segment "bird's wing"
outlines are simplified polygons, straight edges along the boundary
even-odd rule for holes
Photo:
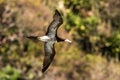
[[[47,36],[49,34],[56,35],[57,30],[59,27],[63,22],[62,16],[61,15],[58,10],[55,10],[55,13],[53,17],[53,20],[48,27],[46,34]]]
[[[45,72],[51,63],[55,55],[54,42],[45,42],[44,47],[45,54],[43,64],[42,72]]]

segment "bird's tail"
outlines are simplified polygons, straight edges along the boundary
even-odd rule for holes
[[[25,37],[34,41],[38,41],[38,36],[25,36]]]

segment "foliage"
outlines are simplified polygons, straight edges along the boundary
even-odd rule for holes
[[[110,80],[119,80],[120,72],[120,61],[117,62],[118,58],[120,59],[120,30],[119,32],[120,26],[119,5],[120,3],[115,0],[61,0],[59,1],[55,0],[51,1],[45,0],[35,0],[37,1],[31,0],[10,0],[12,1],[6,0],[0,0],[0,80],[40,80],[45,79],[45,80],[49,79],[55,80],[53,79],[60,80],[58,79],[65,80],[103,80],[101,79]],[[72,44],[64,43],[58,43],[55,45],[56,55],[53,62],[49,68],[46,73],[42,74],[41,71],[44,53],[42,43],[37,41],[33,41],[25,38],[26,35],[30,35],[41,36],[45,34],[47,27],[52,19],[52,16],[56,8],[61,10],[63,16],[64,22],[61,29],[58,30],[58,35],[64,38],[72,38]],[[58,6],[64,6],[61,8]],[[59,30],[61,30],[61,34]]]
[[[66,1],[65,2],[66,7],[71,10],[67,13],[66,20],[67,18],[66,27],[67,30],[71,30],[71,29],[75,28],[79,34],[80,35],[85,34],[83,35],[88,34],[88,30],[90,32],[92,26],[93,30],[94,28],[98,22],[98,18],[93,15],[90,15],[87,13],[84,14],[85,10],[86,12],[91,10],[92,0],[91,1],[79,0],[73,1],[71,0],[70,2]],[[87,2],[89,3],[86,3]]]
[[[113,57],[117,57],[119,60],[120,58],[119,54],[120,56],[120,44],[119,46],[120,42],[120,32],[118,31],[114,33],[111,37],[106,39],[107,43],[105,43],[106,48],[109,48],[109,50],[105,50],[105,52],[109,54],[110,52],[111,54],[110,55]]]
[[[119,59],[120,52],[118,51],[120,50],[119,45],[119,40],[117,36],[120,35],[119,31],[119,27],[115,27],[118,26],[120,26],[118,22],[119,22],[119,20],[116,16],[120,15],[117,12],[119,12],[120,10],[117,9],[116,5],[117,5],[114,1],[111,0],[110,2],[108,1],[98,1],[88,0],[90,1],[84,0],[71,0],[69,1],[65,0],[65,7],[70,10],[69,11],[65,13],[67,13],[66,20],[67,18],[66,23],[65,25],[67,30],[70,31],[72,30],[70,29],[74,29],[75,30],[71,33],[74,35],[74,39],[79,43],[80,43],[82,49],[85,51],[92,53],[96,52],[100,51],[103,54],[108,56],[115,57],[116,54]],[[110,4],[111,6],[113,1],[116,4],[113,8],[117,10],[116,14],[115,11],[113,14],[108,12],[112,11],[110,7],[109,9]],[[106,26],[107,30],[108,31],[104,31]],[[109,46],[105,44],[110,44]],[[108,6],[108,7],[105,6],[109,5]],[[78,37],[79,36],[81,37]],[[96,50],[97,48],[97,51]]]
[[[20,77],[20,72],[16,69],[12,67],[9,65],[6,66],[6,67],[1,70],[0,71],[0,80],[18,80]]]

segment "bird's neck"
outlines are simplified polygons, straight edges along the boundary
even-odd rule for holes
[[[57,36],[57,38],[56,36],[57,42],[61,42],[66,40]]]

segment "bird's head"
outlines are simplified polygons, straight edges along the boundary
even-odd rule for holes
[[[65,42],[71,43],[73,42],[68,39],[65,39]]]

